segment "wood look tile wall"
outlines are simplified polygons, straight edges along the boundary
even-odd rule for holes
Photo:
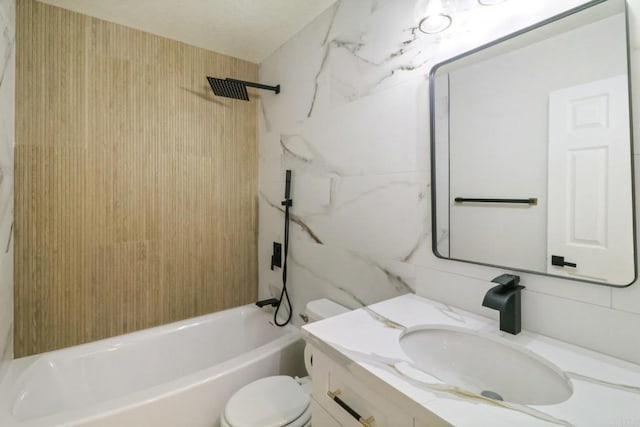
[[[15,230],[15,356],[19,357],[91,341],[248,303],[257,297],[257,170],[256,101],[246,102],[215,97],[208,87],[206,75],[257,80],[257,65],[30,0],[17,1],[16,71]]]

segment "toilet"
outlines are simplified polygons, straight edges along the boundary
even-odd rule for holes
[[[272,376],[257,380],[244,386],[233,395],[226,404],[221,416],[221,427],[311,427],[311,377],[295,378],[287,376]],[[350,311],[349,309],[327,299],[311,300],[306,306],[306,313],[309,322],[320,320]],[[305,365],[307,372],[311,372],[311,353],[308,346],[304,350]]]

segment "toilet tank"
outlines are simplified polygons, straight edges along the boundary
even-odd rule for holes
[[[308,317],[308,321],[312,322],[324,319],[350,311],[351,310],[326,298],[314,300],[307,303],[305,311]]]
[[[305,312],[308,318],[309,323],[324,319],[351,311],[350,309],[325,298],[314,300],[307,303]],[[310,345],[306,345],[304,351],[304,365],[309,376],[311,376],[313,360],[313,356]]]

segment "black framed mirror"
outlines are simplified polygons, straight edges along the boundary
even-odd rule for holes
[[[618,287],[629,286],[637,278],[635,229],[629,50],[626,3],[622,0],[596,0],[433,66],[430,76],[431,163],[432,193],[432,249],[437,257]]]

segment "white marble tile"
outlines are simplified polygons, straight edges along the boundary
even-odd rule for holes
[[[415,171],[425,171],[428,163],[428,87],[425,78],[417,78],[395,88],[315,116],[305,122],[280,130],[283,153],[283,167],[295,169],[303,168],[307,174],[327,174],[341,176],[382,174]]]
[[[622,313],[604,306],[582,302],[588,292],[579,293],[579,286],[587,286],[606,295],[611,292],[611,288],[594,285],[576,285],[574,299],[565,298],[539,292],[531,284],[529,276],[522,277],[522,284],[527,287],[522,296],[522,327],[527,330],[540,333],[587,348],[593,349],[638,363],[640,359],[640,353],[633,355],[639,345],[627,341],[635,334],[635,330],[640,324],[640,316]],[[446,303],[480,315],[498,320],[499,316],[497,311],[482,307],[482,301],[487,290],[493,286],[489,278],[482,280],[455,273],[417,267],[416,271],[418,295]],[[593,300],[599,303],[607,299],[596,294]],[[616,332],[606,333],[607,328],[616,328]],[[572,284],[572,282],[557,280],[559,286],[563,283]],[[623,327],[615,326],[617,322],[626,322]]]
[[[13,304],[13,248],[12,235],[13,213],[13,154],[15,134],[14,126],[15,114],[15,0],[0,0],[0,365],[5,361],[13,357],[12,346]],[[3,370],[0,366],[0,376]]]
[[[12,1],[1,0],[0,3],[0,61],[3,66],[5,65],[9,57],[14,39],[15,32],[13,20],[15,19],[15,12],[14,8],[15,6]]]
[[[636,363],[640,363],[640,341],[637,337],[640,326],[640,315],[563,298],[527,291],[523,297],[526,309],[523,308],[523,326],[530,330],[537,331],[561,340]]]
[[[434,63],[584,3],[580,0],[510,0],[492,7],[479,7],[476,0],[447,3],[454,8],[454,25],[447,31],[433,37],[414,31],[422,11],[418,0],[341,0],[261,64],[260,79],[266,83],[282,83],[283,94],[263,97],[260,120],[260,188],[267,196],[261,203],[260,248],[260,295],[272,294],[282,279],[263,265],[270,259],[271,241],[280,237],[283,225],[279,205],[283,195],[282,177],[286,168],[294,170],[294,221],[292,225],[292,292],[302,301],[293,301],[298,311],[308,299],[327,295],[348,305],[370,293],[378,298],[396,292],[370,260],[395,262],[412,272],[402,274],[403,280],[413,276],[418,293],[495,318],[496,312],[480,307],[484,293],[491,285],[490,280],[506,270],[438,259],[431,251],[430,193],[422,200],[418,187],[429,188],[428,84],[425,77]],[[609,347],[609,354],[629,354],[635,346],[626,342],[629,331],[622,319],[631,314],[611,310],[639,311],[635,289],[614,291],[606,287],[518,272],[527,288],[523,301],[527,324],[538,332],[563,338],[570,332],[545,318],[561,323],[563,306],[585,318],[595,316],[584,323],[570,321],[576,341],[585,346]],[[638,32],[639,0],[631,0],[634,69],[640,67]],[[603,324],[621,329],[608,337],[590,335],[591,322],[597,323],[598,316],[603,316]],[[640,105],[640,83],[634,74],[634,102]],[[640,108],[634,108],[636,139],[640,134]],[[551,315],[540,301],[548,301]],[[447,230],[437,230],[438,237]]]
[[[480,7],[476,0],[466,0],[446,3],[447,10],[453,17],[453,24],[446,32],[436,35],[427,35],[417,31],[416,27],[424,12],[421,7],[425,2],[411,0],[388,1],[341,2],[332,30],[328,38],[329,65],[332,106],[340,105],[392,86],[411,78],[428,74],[431,66],[438,62],[540,21],[582,2],[573,0],[547,2],[541,7],[539,2],[519,2],[515,5],[506,3],[492,8]]]
[[[416,21],[414,15],[414,1],[401,0],[394,2],[342,2],[335,25],[328,43],[329,53],[329,65],[332,106],[341,105],[383,89],[394,86],[405,79],[427,74],[429,63],[433,59],[420,48],[420,36],[416,29]]]
[[[260,80],[266,83],[282,82],[282,93],[276,97],[264,97],[263,113],[269,130],[282,129],[305,118],[321,114],[327,109],[347,103],[414,78],[425,76],[433,64],[526,26],[580,3],[574,0],[546,2],[543,7],[533,1],[513,6],[506,4],[491,8],[479,7],[476,1],[466,0],[450,6],[455,8],[455,23],[446,34],[435,36],[425,35],[415,30],[421,16],[415,0],[387,1],[370,0],[361,2],[347,1],[337,3],[263,62],[260,71]]]
[[[261,299],[270,297],[270,284],[280,282],[280,274],[278,270],[274,271],[270,270],[273,241],[283,243],[284,223],[284,216],[279,207],[279,202],[282,195],[281,190],[283,187],[281,181],[260,181],[259,208],[259,225],[258,248],[259,286],[259,296]]]
[[[333,6],[322,14],[284,45],[261,63],[259,73],[260,81],[266,84],[281,84],[281,93],[276,96],[262,96],[263,106],[262,112],[266,127],[272,131],[285,129],[290,125],[307,118],[312,112],[322,108],[325,88],[317,85],[318,77],[325,66],[325,52],[324,46],[328,33],[331,28],[335,14],[336,6]]]
[[[640,90],[637,89],[640,87],[640,41],[638,44],[630,49],[631,84],[632,90],[632,114],[634,142],[634,154],[640,154]],[[636,30],[634,31],[640,39],[640,9],[638,12],[639,15],[636,21],[630,20],[630,28]],[[636,168],[636,176],[638,172]]]
[[[494,286],[489,280],[482,280],[475,278],[463,276],[459,274],[420,267],[416,267],[416,294],[431,299],[455,306],[483,316],[498,319],[498,313],[494,310],[482,307],[482,301],[487,290]]]
[[[437,270],[446,274],[462,276],[471,280],[476,279],[488,283],[498,275],[506,273],[520,275],[522,284],[532,291],[606,307],[611,307],[611,288],[604,286],[591,284],[569,280],[514,271],[498,268],[484,266],[436,258],[431,252],[430,243],[428,240],[410,262],[425,268],[422,275],[428,281],[431,270]],[[448,299],[444,288],[441,296],[443,300],[455,305],[454,300],[458,300],[459,296],[455,286],[462,283],[462,279],[453,281],[454,286]],[[419,290],[423,280],[419,280]],[[474,311],[469,307],[465,305],[465,308]]]
[[[8,253],[4,247],[0,254],[0,365],[4,360],[12,358],[12,336],[13,314],[13,246],[10,246]]]
[[[14,180],[12,175],[0,169],[0,253],[6,253],[12,243],[13,223],[13,196]]]
[[[626,3],[629,16],[629,21],[632,25],[630,27],[630,45],[632,50],[636,50],[640,49],[640,29],[637,23],[640,22],[640,1],[636,0],[627,0]]]
[[[279,134],[272,132],[262,132],[259,141],[259,161],[258,165],[259,171],[259,183],[268,182],[279,181],[283,179],[284,170],[281,165],[282,151]]]
[[[304,323],[299,315],[304,313],[307,302],[321,298],[328,298],[348,308],[357,308],[370,303],[379,301],[410,292],[415,281],[413,268],[409,265],[387,261],[363,259],[355,254],[312,243],[296,243],[291,245],[292,250],[288,262],[288,270],[287,289],[293,305],[293,322],[298,325]],[[282,287],[282,269],[277,269],[271,274],[262,274],[261,279],[261,298],[279,297]],[[363,279],[369,281],[365,287],[362,283]],[[332,268],[326,268],[330,263]]]
[[[0,3],[0,245],[3,254],[7,247],[13,220],[13,154],[15,135],[15,65],[14,36],[13,31],[10,27],[11,20],[15,20],[14,2],[4,1]]]
[[[292,196],[295,200],[295,210],[297,215],[303,219],[309,217],[326,215],[330,210],[334,202],[335,194],[335,190],[333,190],[335,180],[331,177],[325,176],[299,175],[292,184]]]
[[[6,65],[8,59],[12,53],[15,36],[15,2],[12,0],[2,0],[0,3],[0,62],[3,67]]]
[[[0,20],[4,21],[4,25],[7,27],[10,34],[15,35],[16,8],[16,0],[0,0]]]
[[[622,310],[640,315],[640,288],[637,284],[624,288],[618,288],[612,289],[612,308],[618,310]]]
[[[541,294],[545,294],[605,307],[610,307],[611,303],[611,288],[607,286],[598,285],[551,277],[522,273],[521,276],[522,283],[526,285],[529,291],[533,291]]]
[[[428,223],[426,175],[419,173],[412,174],[396,174],[359,177],[335,178],[331,179],[330,194],[330,204],[325,206],[316,201],[310,203],[300,199],[295,199],[294,213],[326,244],[343,248],[369,256],[404,261],[408,259],[426,233]],[[305,181],[295,188],[298,193],[313,190],[309,188],[301,188]],[[294,233],[294,238],[301,236]],[[302,238],[308,240],[303,233]]]
[[[326,297],[351,308],[358,307],[415,291],[415,271],[412,266],[390,260],[376,259],[336,247],[301,241],[295,241],[290,246],[288,286],[291,290],[291,294],[296,296],[294,304],[301,311],[309,300],[322,297]],[[281,279],[275,285],[281,286]]]
[[[612,289],[612,308],[640,314],[640,287],[636,282],[635,284],[625,288],[616,288]],[[640,154],[636,153],[634,157],[635,179],[635,184],[636,192],[640,191]],[[636,194],[636,205],[635,209],[636,219],[636,227],[640,226],[640,195]],[[640,266],[640,251],[637,251],[636,256],[637,265]],[[636,236],[637,242],[640,242],[640,237]]]
[[[6,174],[13,174],[13,150],[15,134],[15,115],[14,111],[15,97],[15,57],[14,46],[15,38],[12,30],[8,18],[12,16],[11,2],[5,1],[0,4],[0,168]]]
[[[429,226],[426,175],[422,173],[379,175],[362,177],[330,178],[305,175],[294,170],[292,186],[293,206],[291,210],[292,216],[291,239],[320,243],[339,247],[369,256],[405,262],[424,238]],[[282,181],[261,182],[261,226],[269,224],[279,228],[283,226],[280,202],[283,197],[284,185]],[[277,213],[274,218],[268,222],[262,220],[273,213]],[[269,231],[261,227],[261,236]]]

